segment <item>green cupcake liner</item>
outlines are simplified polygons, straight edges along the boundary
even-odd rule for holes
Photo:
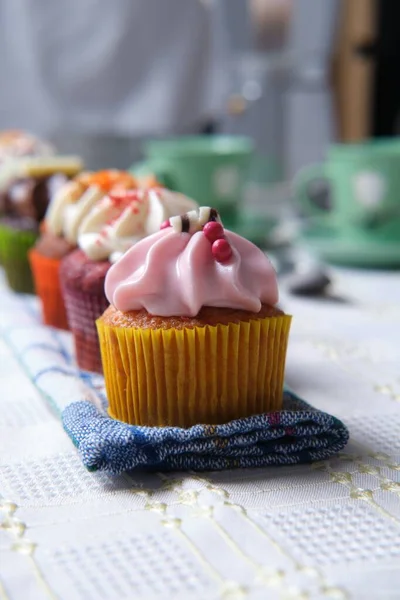
[[[38,235],[36,232],[22,231],[0,223],[0,262],[5,271],[8,283],[11,289],[17,292],[34,294],[34,287],[32,275],[28,259],[28,251],[34,245]]]

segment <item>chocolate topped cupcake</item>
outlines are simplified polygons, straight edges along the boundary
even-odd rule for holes
[[[8,159],[0,167],[0,259],[5,269],[9,284],[14,290],[28,293],[33,291],[33,284],[27,256],[27,252],[33,245],[38,237],[40,224],[43,219],[51,199],[71,176],[75,175],[82,167],[82,161],[75,157],[36,157]]]
[[[55,194],[67,180],[67,176],[62,173],[57,173],[42,177],[30,177],[18,178],[14,180],[4,189],[0,191],[0,213],[16,219],[28,217],[32,219],[32,226],[35,230],[44,217],[51,199]]]

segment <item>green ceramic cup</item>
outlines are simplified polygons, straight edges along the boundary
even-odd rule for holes
[[[248,171],[253,154],[253,144],[250,138],[235,136],[220,136],[188,136],[177,138],[157,140],[151,140],[145,144],[145,161],[132,167],[132,172],[138,175],[154,174],[158,180],[169,188],[183,193],[196,200],[199,204],[215,207],[220,213],[224,223],[229,228],[234,228],[237,221]]]
[[[370,141],[363,144],[336,144],[329,149],[326,162],[322,164],[309,166],[301,170],[295,178],[294,185],[295,194],[303,215],[308,219],[308,231],[319,232],[324,235],[334,235],[337,240],[357,242],[400,242],[400,139],[396,138]]]

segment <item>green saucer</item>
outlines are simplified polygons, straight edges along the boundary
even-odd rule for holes
[[[354,241],[342,239],[331,231],[324,231],[320,230],[303,232],[300,239],[300,243],[316,254],[322,259],[330,263],[346,266],[381,268],[393,268],[400,267],[400,240],[383,243],[374,241]]]

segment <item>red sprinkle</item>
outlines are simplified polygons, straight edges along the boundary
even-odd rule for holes
[[[231,258],[232,254],[232,250],[227,240],[225,239],[218,239],[212,243],[212,253],[216,261],[222,263],[227,262]]]
[[[222,239],[224,236],[224,230],[222,225],[218,222],[214,221],[210,221],[205,224],[203,228],[203,232],[207,239],[212,243],[219,239]]]
[[[128,204],[134,201],[141,202],[140,194],[139,190],[135,189],[130,190],[118,189],[114,189],[109,192],[109,197],[113,205],[118,206],[122,204]]]
[[[171,226],[170,223],[169,219],[165,220],[162,224],[161,223],[160,230],[165,229]]]

